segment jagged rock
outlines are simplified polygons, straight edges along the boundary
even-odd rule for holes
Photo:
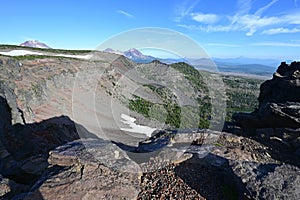
[[[0,116],[0,130],[2,133],[2,135],[4,131],[11,126],[11,120],[12,116],[11,113],[11,109],[8,104],[5,98],[3,98],[0,94],[0,111],[1,109]]]
[[[54,165],[65,166],[69,166],[75,163],[79,163],[83,164],[88,163],[94,163],[98,164],[101,163],[106,166],[112,168],[116,170],[125,171],[129,171],[139,173],[140,170],[138,165],[134,162],[130,160],[126,153],[114,144],[109,141],[98,139],[84,139],[80,140],[76,140],[56,148],[56,149],[49,152],[50,156],[48,160],[50,164]]]
[[[219,145],[209,148],[207,156],[203,157],[203,152],[192,151],[199,156],[191,160],[189,160],[185,163],[194,163],[198,165],[203,165],[212,169],[223,182],[221,183],[231,187],[239,193],[239,199],[295,199],[293,200],[299,199],[300,193],[300,168],[286,164],[281,164],[276,161],[270,156],[266,146],[258,143],[253,140],[235,136],[223,132],[218,141]]]
[[[4,199],[10,199],[15,195],[28,190],[32,184],[36,182],[47,169],[49,164],[47,160],[49,155],[49,151],[56,148],[58,146],[77,139],[79,138],[74,122],[67,117],[63,116],[45,120],[39,123],[27,124],[24,125],[20,124],[16,124],[12,125],[12,110],[9,106],[7,100],[0,96],[0,109],[1,107],[0,117],[0,174],[2,174],[4,182],[1,183]],[[82,128],[82,137],[93,137],[95,136]]]
[[[275,135],[282,144],[282,147],[287,148],[292,147],[297,149],[298,143],[296,138],[300,137],[300,130],[299,132],[300,124],[300,62],[293,62],[288,66],[284,61],[278,68],[277,72],[274,75],[272,80],[268,80],[263,83],[260,88],[259,103],[259,108],[251,113],[237,113],[233,115],[233,119],[237,124],[245,129],[242,134],[249,133],[253,135],[259,135],[268,139],[272,139]],[[279,131],[280,134],[270,131],[267,134],[260,131],[265,128],[287,128],[294,129],[294,131],[285,132]]]
[[[263,199],[299,199],[300,197],[300,169],[294,166],[288,165],[283,165],[275,168],[275,170],[273,173],[269,173],[266,178],[262,181],[260,193],[260,198]]]
[[[287,127],[296,129],[300,127],[300,102],[287,102],[283,103],[261,103],[259,110],[250,114],[246,113],[239,113],[233,116],[238,124],[245,128],[262,128],[269,127],[273,128],[280,127]]]
[[[245,128],[250,128],[254,129],[259,128],[266,128],[270,127],[273,128],[277,127],[290,128],[300,128],[300,62],[293,62],[289,65],[283,62],[279,67],[277,71],[274,75],[272,80],[268,80],[263,83],[260,88],[259,103],[259,108],[254,112],[249,114],[245,113],[238,113],[233,116],[233,118],[237,123],[239,125]]]
[[[269,102],[275,102],[275,103],[291,101],[292,102],[299,102],[300,96],[300,81],[299,83],[300,75],[300,62],[294,62],[289,65],[285,64],[287,63],[282,63],[279,67],[277,71],[278,74],[275,73],[272,80],[265,81],[261,86],[260,89],[259,101],[260,103]]]
[[[45,170],[48,166],[48,162],[47,164],[45,155],[38,155],[36,156],[32,156],[27,159],[23,160],[21,164],[21,170],[29,174],[41,175]]]
[[[283,164],[285,165],[267,164],[252,163],[246,162],[241,163],[237,162],[232,163],[232,168],[235,174],[240,177],[242,181],[245,185],[247,189],[250,193],[251,198],[256,199],[295,199],[293,200],[299,199],[300,195],[300,177],[299,175],[300,169],[294,166]]]
[[[58,146],[65,143],[79,138],[74,123],[72,124],[70,119],[65,117],[61,117],[56,119],[63,122],[60,124],[51,120],[47,120],[41,123],[23,125],[19,124],[13,126],[3,133],[1,137],[1,146],[0,144],[2,162],[0,162],[0,172],[9,177],[14,177],[23,183],[34,181],[37,177],[41,175],[48,165],[47,159],[48,157],[48,152]],[[69,124],[64,124],[64,123],[69,120]]]
[[[74,141],[61,146],[50,152],[49,162],[53,165],[64,167],[61,169],[57,169],[50,173],[48,172],[37,182],[36,189],[27,194],[26,199],[33,199],[36,197],[41,196],[45,199],[132,199],[136,198],[139,192],[139,187],[141,172],[137,164],[130,160],[125,153],[114,144],[110,142],[97,139],[87,139]],[[39,185],[40,181],[43,183]]]

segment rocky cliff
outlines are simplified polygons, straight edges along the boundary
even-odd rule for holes
[[[247,132],[253,135],[258,135],[269,139],[274,140],[285,145],[284,150],[286,147],[291,148],[298,156],[300,151],[300,142],[299,144],[300,134],[299,132],[300,124],[300,62],[293,62],[289,65],[283,62],[274,74],[272,80],[268,80],[263,83],[260,88],[259,103],[258,109],[251,113],[239,113],[235,114],[234,118],[237,124],[243,128],[245,132]]]
[[[238,126],[242,128],[239,132],[239,134],[252,138],[259,142],[267,145],[270,150],[271,148],[273,153],[272,157],[283,162],[298,166],[299,168],[300,136],[300,84],[300,62],[293,62],[289,65],[284,62],[283,61],[274,74],[272,79],[264,82],[260,88],[260,94],[258,99],[259,103],[259,107],[252,113],[238,113],[233,116],[233,118]],[[282,166],[273,172],[276,177],[272,176],[265,181],[270,181],[275,178],[281,178],[279,180],[283,182],[293,180],[299,180],[299,175],[296,175],[298,169],[291,167]],[[269,194],[263,198],[272,198],[276,196],[276,191],[278,194],[280,189],[275,185],[273,189],[274,195]],[[293,196],[281,198],[295,199],[299,197],[299,189],[294,191]],[[286,179],[289,175],[291,178]],[[291,177],[295,174],[294,178]],[[287,174],[287,169],[289,169]]]
[[[298,75],[299,63],[283,64],[274,75],[273,79],[262,84],[260,93],[258,110],[250,114],[238,114],[236,118],[237,124],[227,128],[227,132],[219,132],[206,129],[177,131],[170,129],[157,131],[149,138],[133,136],[117,130],[118,126],[116,117],[125,112],[127,108],[122,102],[130,97],[137,86],[142,89],[138,90],[139,95],[150,96],[154,101],[158,101],[153,91],[141,85],[147,78],[137,75],[133,68],[152,74],[158,73],[168,75],[166,70],[169,66],[159,62],[138,65],[122,56],[97,51],[90,60],[50,56],[18,57],[0,56],[0,185],[0,199],[296,199],[300,199],[299,155],[300,140],[298,126],[299,115],[298,108]],[[145,124],[148,120],[135,113]],[[108,113],[113,108],[117,107],[115,113]],[[159,67],[159,72],[148,66]],[[101,126],[94,127],[98,120]],[[91,99],[95,100],[95,104],[90,104]]]
[[[278,69],[274,74],[272,80],[268,80],[263,83],[260,88],[259,102],[259,106],[257,110],[250,114],[236,114],[234,118],[235,118],[238,124],[243,127],[256,128],[300,128],[300,62],[293,62],[289,65],[283,62]]]

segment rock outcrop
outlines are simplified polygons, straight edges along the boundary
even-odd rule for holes
[[[254,112],[249,114],[245,113],[239,113],[233,116],[233,117],[237,124],[245,128],[300,128],[300,62],[293,62],[288,66],[284,61],[279,67],[276,73],[274,73],[272,80],[268,80],[263,83],[260,88],[259,103],[259,108]]]
[[[48,160],[50,165],[48,169],[32,188],[29,192],[15,196],[14,199],[37,199],[41,196],[45,199],[131,199],[135,199],[140,191],[139,189],[141,173],[139,171],[138,165],[130,160],[124,152],[122,151],[115,145],[110,142],[97,139],[88,139],[84,140],[77,140],[61,146],[50,152],[50,155]],[[130,169],[135,172],[125,172]],[[114,170],[112,166],[120,168]]]
[[[274,74],[272,80],[268,80],[263,83],[260,88],[260,94],[258,99],[259,103],[258,109],[251,113],[236,113],[233,118],[238,126],[243,127],[239,134],[252,138],[267,146],[271,151],[269,156],[283,163],[289,164],[264,164],[258,163],[254,164],[248,163],[239,164],[249,175],[244,181],[251,197],[257,199],[300,199],[300,188],[298,187],[300,178],[299,174],[300,158],[299,160],[300,144],[300,62],[293,62],[289,65],[283,62]],[[242,177],[244,176],[240,174],[242,170],[233,170]]]
[[[297,160],[296,166],[288,164],[282,164],[283,161],[279,155],[286,157],[291,153],[287,151],[279,151],[258,142],[252,139],[241,136],[237,136],[230,134],[213,132],[209,130],[197,133],[202,140],[197,140],[190,146],[186,146],[179,141],[184,141],[190,136],[186,136],[184,140],[176,140],[179,142],[169,146],[169,150],[178,151],[184,149],[183,153],[188,155],[192,154],[193,156],[181,162],[163,167],[156,170],[145,173],[142,178],[141,191],[139,195],[139,199],[146,199],[146,197],[159,198],[198,198],[197,193],[208,199],[298,199],[300,196],[300,191],[299,180],[300,182],[299,170],[300,160]],[[142,144],[144,150],[148,143],[149,147],[146,149],[152,151],[157,147],[156,143],[159,139],[163,141],[167,140],[172,143],[169,133],[165,134],[160,134],[156,137],[150,139]],[[190,188],[187,192],[182,192],[182,188]],[[208,140],[204,139],[208,136]]]
[[[300,62],[293,62],[289,65],[283,62],[279,67],[274,75],[272,80],[268,80],[263,83],[260,88],[259,103],[258,109],[251,113],[238,113],[233,116],[233,118],[238,126],[241,126],[244,130],[241,134],[245,135],[249,134],[253,136],[258,136],[260,140],[273,145],[281,145],[282,149],[291,149],[291,152],[297,155],[300,150],[300,82]]]
[[[129,159],[125,152],[111,142],[98,139],[92,134],[85,130],[85,136],[81,134],[81,140],[78,140],[79,136],[74,122],[67,117],[63,116],[45,120],[39,123],[29,124],[24,125],[20,124],[12,125],[11,120],[11,110],[6,100],[0,96],[1,105],[0,138],[0,199],[80,199],[84,198],[91,199],[132,199],[136,198],[139,192],[139,186],[141,174],[141,170],[137,164]],[[83,126],[80,131],[84,131]]]
[[[65,116],[57,117],[43,121],[39,123],[27,124],[24,125],[20,124],[12,124],[12,110],[9,106],[7,100],[0,96],[0,106],[1,110],[0,119],[0,174],[4,177],[1,183],[1,187],[5,188],[2,195],[6,198],[10,198],[17,193],[26,190],[39,179],[48,167],[49,164],[47,160],[49,156],[49,151],[68,142],[79,139],[79,136],[76,129],[75,123]],[[86,136],[90,138],[95,137],[94,135],[86,131]]]

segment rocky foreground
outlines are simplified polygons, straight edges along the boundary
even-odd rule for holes
[[[111,141],[100,139],[66,116],[52,118],[36,123],[13,124],[15,110],[11,108],[5,96],[0,97],[0,132],[1,136],[0,151],[0,199],[7,199],[300,199],[300,105],[300,63],[293,63],[289,65],[282,63],[272,80],[265,82],[261,87],[258,110],[250,114],[240,113],[235,116],[236,123],[227,125],[223,132],[208,130],[201,130],[193,132],[181,133],[174,131],[162,130],[147,140],[140,142],[138,146],[130,146],[117,141]],[[81,130],[80,138],[77,132],[79,126]]]

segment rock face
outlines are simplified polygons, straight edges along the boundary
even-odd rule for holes
[[[299,199],[300,195],[299,177],[299,167],[287,164],[281,164],[282,160],[273,154],[279,154],[285,157],[290,153],[283,151],[279,153],[275,150],[254,140],[247,138],[226,133],[219,133],[207,131],[198,134],[200,138],[210,137],[204,144],[202,140],[197,140],[190,146],[186,148],[184,155],[192,154],[193,156],[179,163],[161,168],[150,172],[144,173],[141,185],[142,189],[138,199],[147,199],[147,197],[157,198],[200,198],[197,193],[208,199]],[[146,149],[153,152],[157,140],[170,140],[169,135],[159,134],[158,136],[142,144],[144,151],[147,144],[150,146]],[[170,148],[174,151],[180,151],[184,146],[178,147],[181,141],[185,141],[181,139]],[[185,188],[187,192],[183,192],[181,188]],[[299,166],[299,159],[296,164]],[[214,140],[209,139],[214,137]]]
[[[24,190],[37,181],[47,168],[49,164],[47,160],[49,156],[49,151],[61,145],[74,140],[79,139],[79,137],[76,130],[75,123],[65,116],[57,117],[42,121],[44,122],[23,125],[21,124],[12,125],[12,109],[10,108],[6,99],[0,96],[0,106],[1,110],[0,119],[0,173],[4,178],[1,183],[1,187],[4,187],[2,196],[8,198],[12,195]],[[87,133],[86,137],[93,137],[92,134]]]
[[[30,199],[37,199],[41,196],[45,199],[131,199],[135,199],[139,193],[139,188],[141,173],[138,173],[138,168],[134,169],[136,173],[125,172],[119,171],[123,169],[128,168],[139,167],[129,159],[126,154],[115,145],[108,141],[104,141],[97,139],[88,139],[86,140],[78,140],[65,144],[50,152],[49,162],[50,166],[30,192],[16,196],[15,199],[21,198]],[[118,171],[106,166],[117,166],[122,165]]]
[[[300,199],[300,189],[299,185],[300,181],[299,172],[300,169],[294,166],[289,165],[265,164],[249,162],[242,162],[230,161],[229,163],[230,169],[232,169],[235,176],[239,177],[239,178],[245,186],[249,198],[256,199]]]
[[[286,102],[299,102],[300,96],[299,92],[300,90],[300,81],[299,83],[300,75],[300,62],[293,62],[289,65],[283,62],[278,68],[272,79],[265,82],[261,85],[259,98],[259,102],[262,103],[271,102],[275,103]]]
[[[293,62],[289,65],[283,62],[279,67],[277,71],[274,75],[272,80],[265,81],[260,87],[259,104],[259,108],[251,114],[239,113],[234,116],[234,118],[239,126],[247,128],[279,128],[277,127],[286,128],[300,128],[300,62]]]
[[[289,65],[283,62],[279,67],[272,80],[268,80],[263,83],[260,88],[259,103],[259,108],[251,113],[238,113],[233,116],[233,118],[239,126],[244,128],[243,135],[247,132],[254,136],[258,136],[262,140],[270,144],[279,143],[275,145],[281,145],[283,150],[289,148],[295,154],[299,153],[300,145],[300,103],[300,62],[293,62]]]
[[[39,123],[29,124],[24,125],[20,124],[12,125],[11,120],[11,110],[7,102],[4,98],[0,97],[1,104],[0,139],[0,197],[6,199],[108,199],[132,199],[136,198],[139,192],[139,182],[141,174],[139,166],[134,162],[130,160],[126,154],[121,149],[111,142],[98,139],[92,134],[86,131],[86,137],[91,139],[76,140],[80,138],[79,137],[76,130],[75,123],[68,118],[63,116],[43,121]]]
[[[252,198],[257,199],[300,199],[299,176],[299,169],[300,161],[299,159],[300,145],[300,62],[293,62],[289,65],[283,62],[279,67],[274,75],[272,80],[265,81],[260,87],[259,104],[259,108],[251,113],[236,113],[233,117],[237,125],[244,129],[239,134],[249,136],[266,145],[271,150],[270,155],[273,158],[287,164],[273,164],[251,163],[235,163],[233,169],[234,173],[241,177]],[[248,174],[246,178],[245,174]]]

